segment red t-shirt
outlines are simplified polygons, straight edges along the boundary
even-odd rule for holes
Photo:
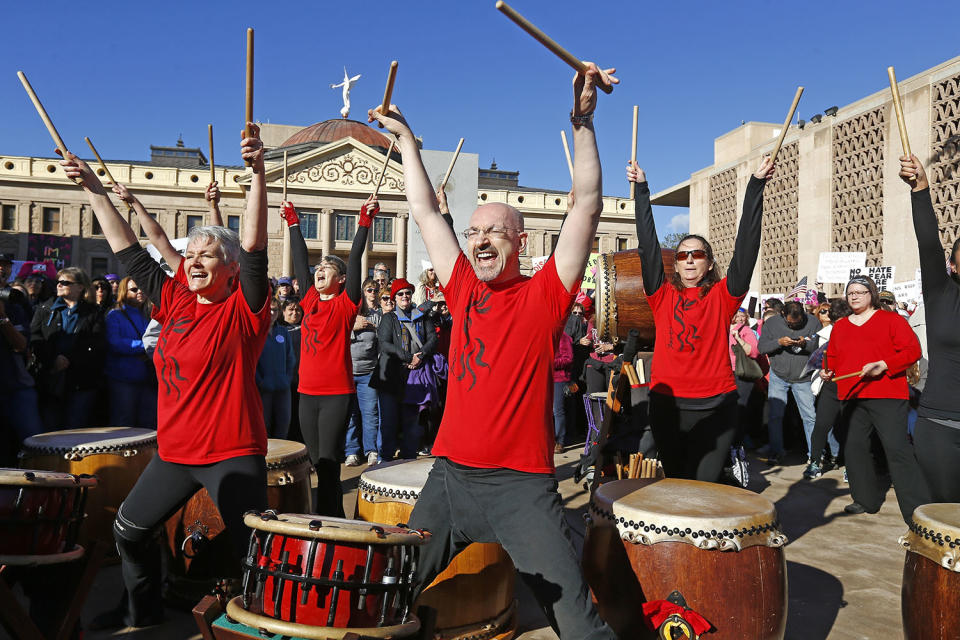
[[[907,321],[894,312],[877,310],[862,326],[855,325],[846,317],[837,321],[833,326],[828,344],[824,368],[831,370],[838,376],[860,371],[865,364],[882,360],[887,363],[888,370],[876,378],[853,377],[837,381],[838,396],[842,400],[850,398],[881,398],[908,399],[909,392],[905,371],[921,357],[921,347],[917,338]]]
[[[464,465],[485,468],[506,468],[533,473],[552,473],[554,438],[551,401],[554,349],[573,299],[560,280],[552,256],[532,278],[524,276],[502,285],[480,282],[466,257],[461,253],[444,291],[453,319],[451,338],[446,409],[432,452]]]
[[[300,304],[304,312],[301,328],[301,353],[298,392],[311,395],[327,395],[350,394],[355,392],[350,344],[350,336],[359,308],[343,291],[330,300],[321,300],[315,287],[310,287]]]
[[[163,325],[153,357],[159,381],[158,408],[158,453],[164,461],[183,464],[209,464],[236,456],[266,454],[267,439],[259,393],[255,383],[256,366],[270,327],[270,305],[265,303],[257,314],[251,311],[239,288],[223,301],[215,304],[201,304],[194,293],[175,279],[167,279],[163,286],[160,305],[155,306],[154,317]]]
[[[725,278],[713,285],[705,297],[701,298],[701,287],[691,287],[679,291],[667,281],[652,295],[646,297],[653,311],[656,333],[654,354],[651,366],[651,390],[661,394],[684,398],[707,398],[737,390],[729,355],[729,329],[733,316],[739,308],[745,296],[732,296],[727,289],[727,282]]]

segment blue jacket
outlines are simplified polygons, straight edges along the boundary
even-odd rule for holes
[[[296,369],[297,361],[293,346],[293,342],[290,338],[286,327],[275,323],[271,328],[258,362],[255,376],[257,387],[263,391],[276,391],[290,388],[292,377]]]
[[[107,353],[104,372],[107,378],[132,383],[140,383],[152,380],[152,371],[153,365],[146,354],[142,340],[143,334],[150,320],[138,309],[124,305],[121,309],[111,310],[106,316]]]

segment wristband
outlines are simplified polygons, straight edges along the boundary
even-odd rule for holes
[[[593,111],[587,114],[577,115],[571,110],[570,115],[570,121],[574,127],[583,126],[589,125],[593,119]]]
[[[294,226],[299,224],[299,218],[291,202],[285,202],[281,208],[281,215],[289,227]]]
[[[358,221],[358,226],[369,228],[372,224],[373,219],[380,210],[379,203],[375,203],[371,206],[364,204],[361,208]]]

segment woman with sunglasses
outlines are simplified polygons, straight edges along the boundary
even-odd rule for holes
[[[361,462],[361,454],[366,457],[368,466],[376,465],[379,460],[379,444],[380,420],[377,390],[370,386],[371,377],[375,373],[378,361],[378,350],[377,329],[382,316],[379,312],[378,296],[379,290],[377,283],[369,277],[363,284],[363,300],[351,334],[351,353],[356,394],[351,403],[349,424],[347,430],[345,454],[347,466],[358,466]]]
[[[105,316],[115,307],[115,303],[112,284],[105,277],[97,277],[92,280],[91,285],[91,290],[93,294],[93,299],[89,301],[95,302],[102,314]]]
[[[155,429],[157,414],[157,382],[154,370],[145,351],[142,337],[150,320],[150,304],[144,292],[129,275],[120,281],[118,289],[118,300],[113,310],[108,313],[105,320],[107,349],[104,372],[110,387],[109,409],[111,426],[123,426]]]
[[[644,291],[654,314],[656,337],[652,364],[649,412],[651,428],[667,476],[713,482],[718,481],[737,434],[737,387],[729,355],[729,327],[747,292],[759,251],[762,222],[763,188],[776,167],[766,155],[748,183],[733,256],[725,278],[721,277],[709,243],[703,237],[691,234],[683,237],[676,247],[674,276],[667,283],[650,200],[650,192],[643,170],[633,161],[627,168],[627,179],[635,184],[635,212]]]
[[[35,311],[30,330],[31,348],[36,357],[39,371],[37,383],[44,428],[48,431],[70,428],[88,427],[102,377],[105,351],[103,316],[98,306],[90,301],[90,280],[84,271],[74,266],[59,271],[56,283],[56,297],[40,304]]]
[[[836,379],[838,397],[844,404],[844,418],[847,433],[844,450],[847,472],[854,502],[844,508],[847,513],[876,513],[884,503],[887,485],[878,478],[871,451],[871,438],[874,431],[881,440],[903,519],[909,524],[915,507],[930,502],[930,493],[907,434],[908,406],[908,387],[905,371],[922,356],[919,341],[906,321],[894,312],[882,310],[876,285],[870,277],[858,276],[848,281],[845,294],[852,313],[833,324],[821,377],[825,382]]]
[[[356,392],[350,346],[350,339],[361,301],[361,260],[373,219],[380,209],[376,198],[370,196],[361,208],[357,229],[347,263],[335,255],[323,256],[311,277],[307,247],[300,228],[298,215],[290,202],[281,202],[281,214],[288,226],[294,268],[303,296],[300,302],[304,315],[301,325],[299,380],[299,419],[301,434],[318,476],[318,486],[314,512],[325,516],[344,517],[343,500],[340,478],[340,461],[351,400]],[[312,280],[313,287],[304,286]]]

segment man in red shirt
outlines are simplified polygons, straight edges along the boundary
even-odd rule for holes
[[[585,639],[615,638],[613,632],[599,618],[589,596],[568,531],[554,473],[552,413],[552,364],[555,346],[580,283],[602,209],[601,170],[592,121],[596,100],[595,82],[618,83],[617,79],[588,62],[586,71],[575,78],[572,122],[575,148],[574,187],[578,197],[562,229],[554,255],[532,278],[520,275],[519,256],[527,241],[522,214],[511,206],[497,203],[480,206],[471,216],[465,253],[441,213],[411,129],[395,106],[386,115],[372,109],[368,115],[397,136],[403,162],[407,198],[453,316],[446,411],[432,451],[438,457],[410,519],[410,526],[432,530],[433,540],[421,550],[417,592],[432,581],[459,552],[472,542],[497,542],[503,546],[534,593],[554,629],[562,637]]]

